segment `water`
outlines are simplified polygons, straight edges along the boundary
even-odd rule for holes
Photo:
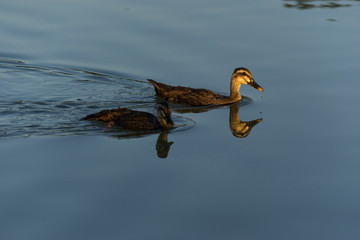
[[[359,1],[221,1],[146,2],[142,1],[35,1],[0,2],[0,183],[1,197],[0,239],[357,239],[360,235],[357,222],[360,212],[359,172],[360,168],[358,141],[360,134],[358,123],[360,57]],[[241,89],[243,99],[240,104],[215,108],[192,108],[181,105],[171,105],[177,127],[169,132],[138,132],[109,129],[104,125],[78,120],[86,115],[103,109],[123,106],[154,113],[159,100],[145,79],[150,78],[169,84],[202,87],[227,94],[232,70],[239,66],[249,67],[264,93],[244,85]],[[253,120],[259,120],[249,131],[243,131]]]
[[[154,98],[151,87],[144,81],[133,79],[124,74],[107,72],[102,73],[94,71],[67,67],[43,66],[32,66],[18,60],[0,59],[0,64],[4,78],[2,84],[1,94],[5,100],[0,104],[2,125],[1,138],[24,137],[35,135],[66,135],[89,134],[96,132],[103,133],[104,129],[96,125],[79,121],[82,117],[105,108],[111,109],[120,106],[130,107],[134,109],[148,108],[155,110]],[[176,130],[193,126],[194,121],[176,116],[177,123],[175,127]],[[122,131],[118,135],[126,135],[130,132]],[[137,130],[136,134],[142,133]]]

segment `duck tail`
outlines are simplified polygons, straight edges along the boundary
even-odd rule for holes
[[[95,114],[91,114],[89,115],[88,115],[80,119],[81,120],[93,120],[95,116]]]
[[[147,79],[154,87],[156,93],[158,94],[159,92],[160,87],[159,86],[158,82],[155,81],[151,79]]]
[[[157,82],[152,79],[147,79],[151,84],[155,86],[156,84],[157,86]]]

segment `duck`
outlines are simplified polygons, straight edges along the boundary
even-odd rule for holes
[[[174,123],[171,117],[171,111],[168,103],[164,101],[160,103],[160,105],[157,110],[157,117],[151,113],[140,111],[133,110],[126,108],[120,108],[108,110],[103,110],[97,113],[85,116],[82,120],[95,120],[108,123],[108,127],[115,125],[126,129],[137,130],[149,130],[166,129],[170,129],[174,127]]]
[[[226,96],[219,94],[207,89],[199,89],[187,87],[179,86],[172,86],[157,82],[151,79],[147,79],[154,87],[157,96],[164,99],[169,102],[180,103],[188,104],[194,106],[222,105],[230,104],[241,100],[241,95],[239,91],[242,84],[251,86],[260,91],[264,91],[260,85],[256,83],[251,73],[248,69],[244,67],[240,67],[235,69],[231,77],[230,88],[230,96]]]

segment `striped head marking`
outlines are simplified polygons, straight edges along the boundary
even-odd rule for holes
[[[263,91],[263,88],[255,82],[255,81],[251,73],[247,68],[241,67],[235,69],[232,76],[233,79],[237,79],[240,83],[241,84],[245,84],[253,87],[258,90]]]
[[[240,68],[236,68],[233,73],[233,77],[236,78],[241,78],[242,80],[242,84],[249,84],[253,78],[251,72],[246,68],[242,67]]]

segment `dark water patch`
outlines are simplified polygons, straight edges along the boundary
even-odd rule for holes
[[[321,0],[284,0],[286,3],[283,4],[284,7],[289,8],[293,8],[301,10],[315,9],[318,8],[335,8],[350,7],[354,5],[354,2],[360,2],[357,0],[352,1],[350,0],[343,1],[339,0],[335,1]]]

